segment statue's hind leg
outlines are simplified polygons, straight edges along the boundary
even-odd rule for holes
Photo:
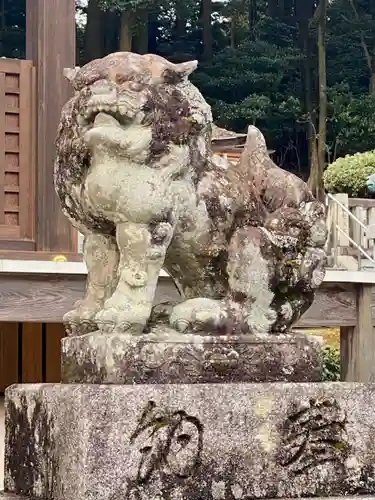
[[[300,292],[302,290],[297,290],[289,289],[286,298],[284,294],[276,293],[273,306],[277,313],[277,319],[272,328],[272,333],[285,333],[291,328],[293,324],[297,322],[304,313],[312,304],[314,299],[314,295],[313,291]]]
[[[187,300],[174,307],[170,319],[170,324],[177,330],[183,332],[199,332],[231,334],[264,333],[270,333],[278,315],[273,307],[274,294],[270,288],[274,263],[271,244],[260,229],[252,227],[243,227],[234,233],[229,244],[227,264],[228,284],[226,296],[222,299],[202,298],[198,297]]]
[[[228,251],[228,264],[227,268],[229,289],[227,300],[229,317],[231,315],[233,324],[240,330],[251,333],[269,333],[276,320],[277,314],[272,306],[274,295],[271,289],[275,260],[270,243],[260,228],[250,227],[245,227],[237,230],[231,239]]]
[[[172,311],[169,321],[171,326],[181,333],[196,332],[203,332],[211,333],[218,332],[227,333],[227,323],[228,317],[225,303],[223,301],[207,298],[198,298],[200,297],[186,300],[175,306]]]
[[[65,314],[63,320],[67,327],[68,331],[71,335],[88,333],[98,329],[95,319],[96,314],[103,308],[104,303],[112,294],[117,284],[117,270],[119,259],[119,254],[117,244],[115,238],[107,235],[95,233],[87,232],[84,236],[84,244],[83,251],[88,273],[87,278],[85,297],[77,302],[73,310]]]

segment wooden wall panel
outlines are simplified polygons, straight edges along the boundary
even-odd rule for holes
[[[61,365],[60,356],[61,349],[60,344],[61,340],[65,335],[65,327],[61,324],[24,323],[12,322],[0,322],[0,394],[4,392],[5,388],[16,383],[49,383],[60,382]]]
[[[4,111],[5,109],[5,73],[0,72],[0,227],[5,227],[5,185],[7,181],[9,175],[6,171],[6,164],[5,141],[5,129],[6,115]],[[18,174],[13,173],[13,180],[12,185],[18,187]]]
[[[62,324],[50,323],[46,324],[45,337],[46,348],[45,353],[45,374],[46,382],[61,382],[61,355],[60,357],[61,349],[61,339],[66,336],[64,327]]]
[[[4,323],[0,323],[0,393],[4,392],[5,388],[20,381],[19,378],[19,328],[18,323],[10,323],[6,322]]]
[[[40,323],[23,323],[21,326],[21,340],[22,352],[21,359],[22,363],[21,374],[21,379],[22,383],[38,383],[43,382],[43,368],[44,364],[43,359],[43,325]]]

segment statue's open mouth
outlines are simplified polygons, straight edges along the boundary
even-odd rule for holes
[[[122,143],[125,134],[127,133],[125,129],[129,124],[129,118],[120,115],[117,113],[98,111],[92,114],[90,120],[86,122],[84,137],[86,142],[90,143],[93,138],[100,138],[107,137],[107,140],[112,143]]]
[[[91,112],[86,114],[83,119],[83,125],[90,128],[95,127],[122,127],[127,126],[131,122],[131,118],[127,116],[122,114],[116,109],[112,110],[111,108],[104,110],[96,109],[92,109]]]
[[[115,127],[121,127],[121,124],[119,118],[123,118],[117,113],[105,112],[101,111],[96,114],[96,115],[93,121],[93,126],[96,127],[108,127],[106,126]]]

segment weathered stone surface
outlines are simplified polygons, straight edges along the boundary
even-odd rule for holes
[[[59,384],[10,387],[6,395],[6,441],[5,486],[8,491],[57,500],[234,500],[256,498],[375,494],[375,453],[374,440],[375,418],[375,384],[289,384],[270,384],[127,385],[69,385]]]
[[[212,150],[212,116],[210,107],[188,78],[198,65],[196,61],[174,64],[157,55],[117,52],[65,73],[76,93],[63,108],[56,143],[55,184],[64,212],[85,237],[84,256],[88,270],[86,295],[65,317],[70,333],[104,330],[108,333],[142,334],[149,319],[159,273],[163,267],[167,270],[183,295],[184,303],[175,307],[169,319],[170,326],[182,332],[206,331],[211,334],[285,333],[313,303],[314,291],[324,279],[326,229],[324,205],[316,201],[304,181],[276,166],[269,157],[264,137],[255,126],[249,127],[241,160],[235,165],[214,154]]]
[[[0,500],[34,500],[30,497],[27,497],[10,493],[4,492],[0,492]]]
[[[271,336],[209,336],[181,334],[166,327],[154,327],[151,333],[141,336],[106,334],[102,335],[92,334],[75,337],[68,337],[62,340],[62,383],[101,383],[110,384],[153,383],[162,384],[166,383],[253,382],[268,382],[283,381],[304,382],[321,380],[322,372],[321,344],[315,339],[302,334]]]

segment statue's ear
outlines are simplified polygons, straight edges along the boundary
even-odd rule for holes
[[[64,68],[63,73],[64,77],[66,78],[72,83],[75,77],[80,69],[78,66],[73,69],[71,68]]]
[[[165,83],[175,84],[180,82],[186,78],[196,69],[198,65],[198,61],[194,60],[195,61],[190,61],[182,63],[173,64],[169,64],[162,74]]]
[[[188,61],[183,63],[175,64],[175,71],[183,77],[189,76],[192,72],[196,70],[198,65],[198,61],[196,60],[192,60],[194,61]]]

